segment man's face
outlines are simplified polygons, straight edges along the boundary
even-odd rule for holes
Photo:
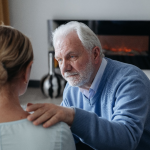
[[[91,76],[94,70],[94,66],[92,62],[92,58],[88,51],[84,49],[84,48],[76,33],[71,33],[66,36],[67,37],[62,37],[58,39],[55,45],[55,57],[57,60],[58,61],[62,76],[68,81],[71,86],[77,86],[81,87],[89,83],[91,79]]]

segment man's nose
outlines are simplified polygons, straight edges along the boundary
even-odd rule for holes
[[[64,73],[71,70],[71,66],[70,61],[64,60],[63,61],[61,68],[61,72]]]

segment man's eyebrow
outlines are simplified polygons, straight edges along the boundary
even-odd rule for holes
[[[61,57],[55,56],[53,57],[56,59],[60,58]]]
[[[64,56],[66,57],[71,54],[75,54],[75,52],[74,51],[71,51],[67,52]],[[55,56],[56,60],[57,59],[61,57]]]
[[[71,51],[66,54],[66,55],[75,54],[75,52]]]

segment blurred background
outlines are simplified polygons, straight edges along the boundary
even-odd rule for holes
[[[149,8],[150,4],[150,0],[109,0],[0,0],[0,19],[6,24],[8,24],[19,30],[27,36],[29,37],[32,43],[34,52],[34,61],[30,78],[29,86],[26,94],[21,98],[24,99],[38,99],[41,103],[41,99],[44,99],[49,102],[49,99],[45,98],[40,92],[40,82],[44,75],[48,74],[48,35],[47,20],[61,20],[65,19],[76,20],[132,20],[146,20],[150,21],[150,10]],[[143,70],[146,74],[150,77],[150,70]],[[61,97],[57,99],[54,101],[59,104],[62,98]],[[31,95],[34,93],[36,96]],[[23,102],[24,105],[27,102]],[[36,87],[36,91],[34,91]],[[40,97],[39,92],[41,95]]]

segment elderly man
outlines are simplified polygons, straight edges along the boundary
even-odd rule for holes
[[[27,111],[35,111],[34,113],[28,116],[28,120],[33,121],[33,124],[37,125],[44,122],[43,127],[49,127],[61,121],[65,122],[69,125],[77,143],[80,141],[93,149],[132,150],[134,149],[139,150],[146,150],[150,149],[150,91],[150,84],[149,80],[143,72],[138,68],[132,65],[127,64],[112,60],[103,56],[101,45],[97,37],[87,26],[82,23],[74,22],[70,22],[61,26],[55,30],[53,38],[53,43],[55,50],[55,56],[58,61],[62,76],[68,81],[63,94],[63,100],[60,107],[52,104],[35,104],[27,107]]]

